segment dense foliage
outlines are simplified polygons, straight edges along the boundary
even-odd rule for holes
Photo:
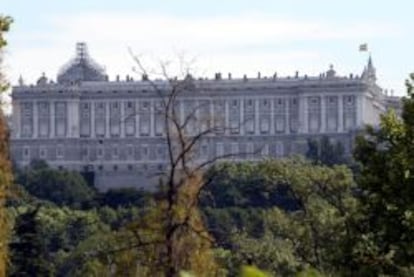
[[[6,119],[3,112],[3,108],[0,106],[0,276],[5,276],[6,272],[6,267],[8,260],[7,242],[9,237],[9,227],[7,215],[5,208],[5,203],[9,195],[10,187],[12,180],[11,166],[9,156],[9,132],[7,126]],[[5,35],[9,30],[12,19],[7,16],[2,16],[0,13],[0,97],[2,97],[1,93],[7,89],[8,85],[6,81],[2,66],[2,57],[3,49],[7,44],[5,37]],[[4,105],[1,102],[0,105]]]
[[[357,201],[352,192],[355,185],[352,178],[352,172],[344,166],[329,167],[315,165],[300,158],[283,160],[265,161],[257,163],[239,164],[223,164],[212,169],[210,173],[218,178],[211,183],[204,195],[207,199],[203,203],[211,206],[206,209],[207,220],[220,245],[225,249],[223,259],[233,274],[249,260],[261,268],[265,269],[275,275],[292,276],[299,272],[313,268],[326,274],[345,272],[349,265],[347,257],[349,242],[353,236],[349,226],[356,207]],[[238,206],[234,199],[243,199],[242,203],[251,204]],[[237,180],[241,180],[241,185],[237,189]],[[243,190],[251,185],[250,190]],[[221,207],[215,209],[211,205]],[[224,209],[225,204],[231,205]],[[216,192],[220,187],[221,193]],[[259,181],[256,176],[261,176]]]
[[[414,144],[414,91],[413,87],[414,73],[407,82],[408,96],[403,102],[403,111],[400,118],[392,111],[382,117],[380,129],[369,128],[364,136],[358,138],[354,156],[361,163],[361,173],[357,179],[361,192],[361,210],[362,216],[359,222],[360,234],[355,251],[358,255],[357,262],[363,266],[368,274],[375,275],[384,274],[413,276],[414,272]]]
[[[55,170],[50,168],[44,163],[40,161],[33,161],[31,167],[24,170],[18,174],[17,182],[32,195],[39,198],[53,202],[61,206],[70,206],[75,208],[79,208],[91,202],[95,196],[95,190],[89,186],[79,173],[65,170]]]
[[[319,139],[308,139],[308,149],[306,153],[306,158],[315,163],[330,166],[349,163],[349,157],[345,157],[345,152],[344,145],[339,141],[332,143],[328,136],[324,136]]]

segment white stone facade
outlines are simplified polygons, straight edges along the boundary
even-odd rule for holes
[[[160,111],[160,97],[152,88],[149,81],[133,81],[129,78],[124,81],[109,81],[101,69],[88,58],[84,45],[78,45],[78,57],[59,74],[56,83],[48,81],[43,75],[35,86],[18,85],[12,88],[12,157],[18,166],[27,166],[32,159],[45,159],[52,167],[95,172],[95,184],[102,189],[117,186],[142,186],[145,182],[145,173],[162,170],[166,166],[167,150],[164,137],[164,123]],[[275,76],[255,78],[223,79],[218,73],[214,79],[195,79],[191,81],[192,86],[177,98],[177,112],[184,117],[198,106],[195,120],[188,125],[188,133],[195,133],[200,128],[204,128],[201,118],[212,118],[217,126],[230,126],[219,132],[207,136],[197,151],[198,159],[208,159],[218,155],[234,153],[253,153],[240,155],[235,158],[253,160],[268,157],[279,157],[306,152],[308,138],[326,135],[343,143],[346,149],[350,151],[354,134],[366,124],[378,124],[379,115],[387,110],[389,106],[398,107],[398,99],[387,97],[375,82],[375,70],[370,60],[362,75],[345,77],[337,76],[332,68],[325,73],[315,77],[303,76],[280,78]],[[167,81],[153,81],[160,87],[165,86]]]

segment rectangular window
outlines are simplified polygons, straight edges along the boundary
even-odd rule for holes
[[[135,120],[131,118],[130,118],[126,120],[125,125],[125,130],[126,136],[134,136],[135,134]]]
[[[261,148],[261,153],[262,157],[265,157],[269,156],[269,149],[268,144],[264,144]]]
[[[158,114],[159,115],[155,115],[155,135],[158,136],[162,136],[164,131],[164,120],[163,116]]]
[[[112,149],[112,153],[114,158],[117,158],[119,155],[119,149],[117,145],[114,145]]]
[[[56,156],[58,159],[62,159],[64,156],[63,147],[62,145],[58,145],[56,149]]]
[[[235,155],[239,154],[239,144],[235,142],[236,143],[231,143],[231,155],[237,156]]]
[[[218,157],[220,157],[224,155],[224,147],[223,143],[217,143],[216,146],[216,153]]]
[[[262,134],[264,134],[269,133],[270,129],[270,119],[267,117],[262,117],[261,119],[260,126],[260,130]]]
[[[201,149],[201,154],[202,158],[207,158],[208,156],[208,144],[202,144]]]
[[[148,117],[146,121],[144,118],[140,118],[140,135],[143,136],[148,136],[150,132],[150,124],[149,120],[150,120]]]
[[[103,154],[104,152],[102,147],[99,147],[97,150],[97,154],[98,158],[102,158],[103,156]]]
[[[247,156],[252,157],[253,157],[255,152],[254,149],[254,144],[251,142],[249,142],[248,144],[247,142],[246,151]]]
[[[24,147],[23,150],[23,159],[26,160],[30,160],[30,151],[29,147]]]
[[[255,131],[255,122],[254,115],[253,115],[246,117],[246,128],[245,128],[247,133],[249,134],[253,134]]]
[[[160,159],[165,159],[166,157],[166,150],[165,146],[161,145],[160,144],[157,148],[157,158]]]
[[[134,158],[134,149],[133,145],[129,144],[130,145],[127,145],[126,149],[127,153],[125,154],[127,154],[127,158],[131,160],[132,159]]]
[[[279,141],[280,142],[276,142],[275,149],[276,147],[276,156],[278,157],[282,157],[284,154],[284,147],[283,143]]]
[[[149,158],[149,150],[148,145],[142,145],[141,148],[141,159],[144,160],[148,160]]]
[[[41,159],[46,159],[46,149],[43,147],[41,147],[39,151],[39,155]]]

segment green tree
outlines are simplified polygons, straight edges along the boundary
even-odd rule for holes
[[[345,150],[343,144],[339,141],[334,143],[330,141],[329,137],[325,136],[319,139],[308,139],[308,149],[306,153],[306,158],[307,158],[315,163],[320,163],[324,165],[331,166],[339,164],[345,164],[348,162],[345,156]]]
[[[79,173],[65,170],[57,170],[50,168],[42,162],[37,161],[32,163],[32,167],[22,172],[18,178],[17,182],[21,185],[32,195],[45,200],[51,201],[61,206],[67,205],[76,208],[81,208],[83,204],[88,204],[94,200],[96,193],[94,189],[90,187]]]
[[[39,207],[32,210],[29,210],[18,216],[16,220],[14,230],[16,235],[15,240],[10,243],[12,269],[9,276],[51,276],[51,268],[48,263],[48,256],[44,242],[40,234],[39,224],[37,216],[39,211]]]
[[[141,207],[149,205],[152,200],[152,195],[149,191],[138,190],[134,188],[120,188],[116,189],[111,189],[105,192],[98,195],[99,201],[100,206],[108,206],[113,208],[130,206]]]
[[[295,204],[289,196],[287,192],[287,187],[281,183],[274,183],[268,180],[262,172],[266,162],[259,163],[255,162],[232,163],[228,162],[224,162],[216,165],[209,169],[206,175],[210,182],[203,190],[200,201],[202,206],[220,208],[236,207],[249,208],[266,208],[274,206],[280,206],[287,210],[296,209]]]
[[[353,196],[354,184],[351,171],[344,166],[329,167],[320,165],[316,165],[299,158],[280,160],[271,160],[259,163],[256,173],[261,176],[269,186],[283,186],[287,189],[287,193],[296,204],[296,210],[287,210],[276,206],[263,210],[264,232],[255,237],[242,230],[241,234],[233,235],[231,243],[232,255],[230,259],[232,266],[244,264],[248,256],[258,267],[269,271],[278,276],[293,276],[298,272],[312,268],[328,275],[351,274],[349,254],[354,235],[352,227],[351,228],[357,205],[357,199]]]
[[[358,137],[354,155],[356,160],[360,163],[361,169],[357,181],[361,191],[360,196],[362,204],[361,209],[361,217],[358,227],[360,236],[354,250],[356,263],[366,275],[376,276],[382,274],[400,275],[405,274],[414,274],[414,91],[413,86],[414,73],[407,82],[408,94],[403,101],[402,117],[397,116],[393,110],[381,117],[380,128],[368,127],[363,136]]]
[[[6,276],[6,267],[8,258],[7,243],[9,236],[10,230],[5,207],[6,201],[9,194],[10,188],[12,181],[11,165],[9,155],[9,133],[2,107],[0,108],[0,276]],[[8,88],[8,84],[5,79],[5,75],[2,66],[2,52],[7,43],[4,36],[9,30],[12,19],[7,16],[0,15],[0,93],[4,92]],[[2,106],[3,103],[0,104]]]

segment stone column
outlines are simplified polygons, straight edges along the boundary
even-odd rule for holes
[[[184,104],[184,100],[180,100],[178,106],[179,104],[179,112],[178,110],[179,115],[178,115],[179,117],[179,121],[181,126],[184,123],[185,119],[186,115],[185,117]]]
[[[111,102],[109,101],[105,103],[105,135],[106,138],[110,138],[110,104]]]
[[[240,98],[240,135],[244,135],[245,131],[244,113],[244,98]]]
[[[270,134],[275,134],[275,113],[274,102],[277,100],[273,98],[273,100],[271,97],[270,104]]]
[[[54,138],[55,136],[55,104],[56,106],[55,101],[51,101],[49,102],[50,108],[50,129],[49,136],[50,138]],[[69,116],[70,118],[70,115]]]
[[[208,101],[209,101],[209,125],[210,123],[209,127],[210,129],[214,129],[215,127],[215,119],[216,121],[214,110],[214,103],[213,99],[210,98]]]
[[[341,95],[339,96],[338,97],[338,114],[338,132],[343,132],[343,100],[343,96]]]
[[[229,101],[230,101],[229,99],[225,99],[224,105],[225,111],[225,118],[224,122],[225,134],[230,134],[229,127],[230,127],[229,124]]]
[[[39,119],[38,112],[38,105],[37,101],[33,101],[33,134],[32,138],[37,138],[38,136],[38,123]]]
[[[290,111],[289,107],[290,103],[290,99],[289,98],[285,98],[284,100],[285,106],[285,122],[286,122],[285,127],[285,131],[288,135],[290,132]]]
[[[363,102],[364,98],[363,94],[361,95],[357,95],[356,98],[356,128],[361,128],[363,125]]]
[[[119,105],[120,109],[120,137],[123,138],[125,137],[125,123],[126,119],[125,114],[125,103],[124,101],[120,101]]]
[[[12,132],[12,137],[15,138],[20,138],[21,130],[21,111],[20,104],[17,100],[13,100],[12,109],[12,117],[13,121]]]
[[[260,121],[259,114],[260,116],[259,107],[259,101],[258,99],[254,99],[255,107],[255,134],[258,135],[260,134]]]
[[[90,102],[91,114],[90,112],[91,116],[91,133],[90,137],[93,138],[95,138],[95,132],[96,134],[95,129],[95,104],[97,104],[93,101]]]
[[[76,123],[74,117],[74,103],[72,100],[68,100],[66,106],[67,104],[67,131],[66,136],[69,137],[74,137],[74,126]]]
[[[139,111],[140,113],[140,105],[139,107],[140,102],[139,101],[135,101],[135,109],[134,113],[135,111],[134,117],[135,115],[135,137],[139,137],[140,135],[140,126],[139,122],[140,118]]]
[[[80,99],[78,98],[72,100],[72,112],[69,116],[73,117],[72,118],[72,124],[74,124],[70,127],[72,132],[72,137],[76,138],[80,137]]]
[[[321,95],[320,97],[321,105],[321,114],[320,118],[321,120],[320,131],[321,133],[325,133],[326,131],[326,119],[327,121],[326,112],[326,97],[325,97]]]
[[[299,133],[308,133],[308,97],[303,95],[299,96]]]
[[[153,98],[150,102],[150,110],[149,108],[150,116],[150,121],[149,132],[151,137],[155,136],[154,132],[155,122],[154,118],[155,112],[154,105],[154,101]]]

